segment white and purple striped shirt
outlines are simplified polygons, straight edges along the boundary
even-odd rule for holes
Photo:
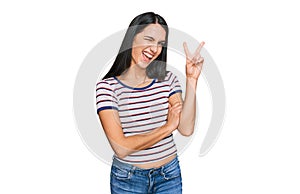
[[[140,88],[134,88],[126,85],[115,77],[105,79],[97,83],[96,95],[97,103],[97,114],[102,110],[109,109],[114,109],[118,111],[124,135],[127,136],[149,132],[157,128],[162,126],[166,123],[168,112],[168,102],[170,96],[178,92],[182,92],[180,84],[176,76],[168,71],[164,81],[158,81],[155,79],[147,86]],[[154,162],[164,159],[171,155],[175,154],[177,151],[173,137],[173,135],[171,134],[149,148],[135,152],[122,159],[118,158],[120,160],[124,162],[132,164]]]

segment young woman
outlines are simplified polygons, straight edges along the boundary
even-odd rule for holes
[[[172,134],[175,129],[185,136],[189,136],[193,133],[195,121],[196,87],[204,60],[199,54],[204,42],[200,44],[195,53],[191,54],[187,47],[186,43],[183,44],[186,55],[186,93],[184,102],[181,96],[182,90],[176,75],[166,71],[168,36],[168,27],[166,21],[160,16],[152,12],[148,12],[137,16],[131,22],[123,40],[120,50],[110,70],[97,85],[97,110],[102,126],[115,154],[114,155],[111,170],[111,194],[153,193],[166,193],[177,194],[182,193],[182,186],[181,173],[175,145]]]

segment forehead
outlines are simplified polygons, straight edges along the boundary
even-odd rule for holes
[[[148,26],[144,28],[142,32],[140,34],[144,36],[150,36],[157,40],[165,40],[166,34],[166,32],[164,28],[159,24],[149,24]]]

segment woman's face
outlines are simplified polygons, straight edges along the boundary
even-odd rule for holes
[[[162,48],[166,41],[166,32],[163,27],[159,24],[149,24],[148,26],[144,28],[144,30],[136,35],[133,41],[132,50],[132,56],[131,65],[137,65],[141,68],[145,69],[150,63],[158,57],[162,50]]]

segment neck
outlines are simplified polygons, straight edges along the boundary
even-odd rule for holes
[[[139,68],[138,65],[131,65],[120,77],[125,80],[130,80],[138,83],[142,83],[146,81],[148,79],[149,79],[146,74],[146,69]]]

